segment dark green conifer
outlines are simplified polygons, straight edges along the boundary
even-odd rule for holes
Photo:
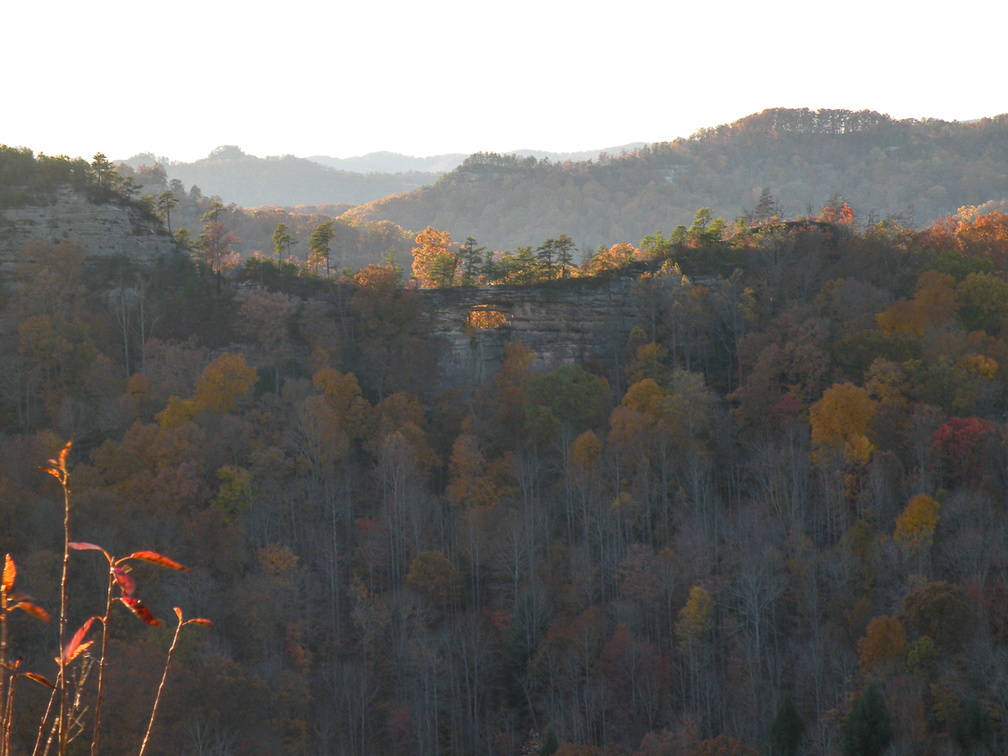
[[[844,721],[842,739],[844,756],[881,756],[893,737],[890,719],[883,692],[877,683],[871,683],[854,702],[850,712]]]
[[[549,728],[546,733],[539,748],[538,753],[539,756],[552,756],[559,748],[559,744],[557,736],[555,732],[552,728]]]
[[[772,756],[794,756],[798,751],[805,725],[797,709],[790,696],[785,695],[779,706],[775,717],[771,725],[770,736],[771,752]]]

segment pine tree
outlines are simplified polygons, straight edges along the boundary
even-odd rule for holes
[[[952,729],[952,736],[964,754],[983,753],[991,753],[991,745],[994,738],[994,732],[989,713],[975,697],[968,702]]]
[[[323,261],[325,263],[326,277],[330,276],[330,244],[335,235],[333,221],[324,221],[314,230],[309,239],[309,264],[316,268],[320,268]]]
[[[844,756],[881,756],[893,737],[889,714],[881,688],[875,683],[871,683],[854,702],[850,712],[844,721],[842,737]]]
[[[277,257],[278,264],[283,262],[283,253],[286,248],[289,257],[290,246],[293,241],[293,238],[288,229],[287,224],[281,222],[277,224],[272,235],[272,241]]]
[[[544,737],[538,751],[539,756],[552,756],[559,748],[559,742],[555,731],[551,728],[549,728]]]
[[[785,695],[779,706],[770,730],[771,756],[794,756],[798,751],[805,725],[793,701],[789,696]]]
[[[483,255],[487,251],[485,247],[477,246],[477,240],[470,235],[465,241],[459,251],[459,256],[462,268],[462,278],[461,282],[463,286],[472,285],[476,283],[479,276],[479,271],[484,259]]]

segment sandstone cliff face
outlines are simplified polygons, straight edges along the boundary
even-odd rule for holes
[[[489,380],[502,364],[507,343],[517,340],[534,352],[536,369],[547,370],[567,364],[597,363],[606,373],[615,373],[624,360],[623,350],[636,318],[634,291],[636,276],[606,279],[574,279],[527,287],[487,286],[417,292],[424,300],[423,319],[416,327],[436,355],[440,371],[450,384],[472,386]],[[0,274],[9,274],[17,262],[23,261],[22,248],[29,242],[66,239],[82,244],[91,258],[123,255],[143,263],[180,250],[173,238],[136,208],[112,203],[94,205],[82,194],[65,188],[48,205],[0,210]]]
[[[524,287],[490,286],[443,290],[426,290],[421,293],[425,301],[424,332],[440,347],[440,362],[449,381],[480,383],[487,380],[499,369],[504,357],[506,344],[513,341],[521,342],[535,354],[535,367],[548,370],[566,364],[597,362],[608,374],[622,364],[627,337],[637,318],[633,292],[635,278],[573,279],[548,285]]]
[[[70,189],[60,189],[51,203],[45,205],[0,209],[0,268],[7,268],[13,265],[25,244],[50,239],[56,240],[69,239],[85,246],[90,256],[103,257],[122,255],[141,261],[151,260],[177,250],[176,242],[137,208],[114,203],[92,204],[84,194]]]

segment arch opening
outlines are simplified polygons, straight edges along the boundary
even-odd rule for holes
[[[484,307],[477,306],[470,310],[466,318],[466,325],[471,328],[478,330],[485,330],[498,328],[508,322],[508,317],[506,313],[498,310],[494,310]]]

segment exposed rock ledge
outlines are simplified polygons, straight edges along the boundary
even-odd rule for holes
[[[176,242],[160,226],[135,207],[113,203],[92,204],[83,193],[65,188],[58,191],[53,202],[43,205],[0,209],[0,269],[8,268],[15,263],[22,248],[29,242],[69,239],[84,245],[91,257],[102,257],[125,255],[136,260],[152,260],[178,249]]]
[[[425,316],[424,332],[441,344],[440,363],[450,380],[480,383],[489,379],[502,364],[506,343],[520,341],[534,353],[537,367],[548,370],[565,364],[596,362],[608,373],[622,365],[627,337],[635,322],[637,312],[633,288],[637,281],[629,276],[599,279],[578,279],[537,286],[489,286],[423,291]]]

